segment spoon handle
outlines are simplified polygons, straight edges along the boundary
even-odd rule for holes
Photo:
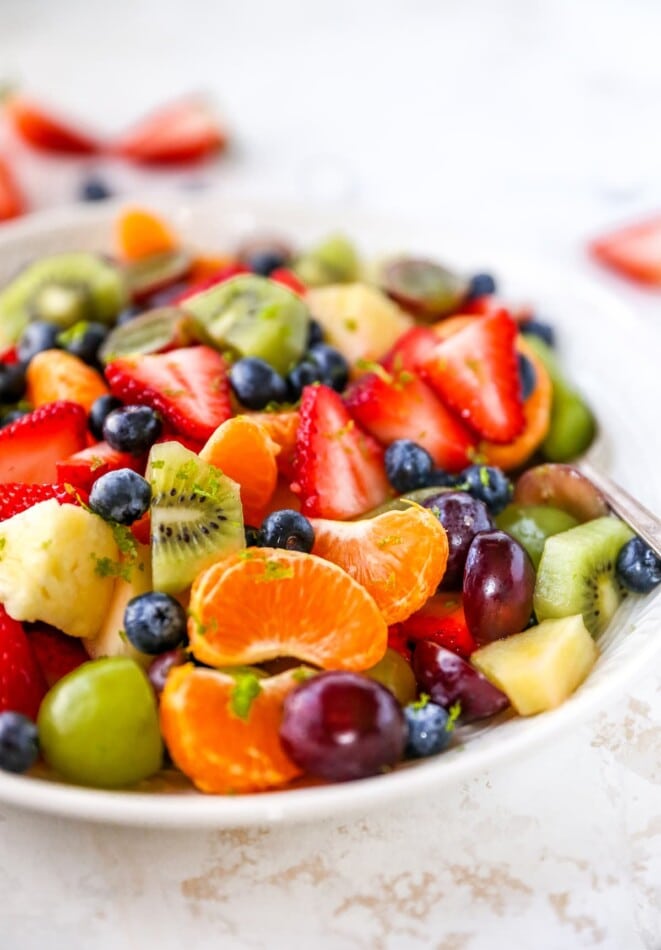
[[[637,501],[627,492],[610,478],[594,468],[589,462],[581,461],[575,465],[601,492],[614,512],[626,522],[649,546],[661,559],[661,519]]]

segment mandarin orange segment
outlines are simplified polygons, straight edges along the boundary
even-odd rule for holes
[[[192,586],[188,626],[191,651],[198,660],[216,667],[257,663],[283,656],[290,656],[326,669],[362,670],[372,666],[381,659],[387,647],[387,626],[377,605],[366,589],[335,564],[310,554],[280,549],[248,548],[213,565],[199,575]]]
[[[26,373],[27,383],[26,399],[36,408],[49,403],[63,400],[77,403],[88,411],[96,399],[109,393],[109,389],[100,374],[77,357],[62,350],[53,349],[40,352],[31,359]]]
[[[366,589],[374,599],[388,625],[403,621],[422,606],[436,590],[444,574],[448,557],[448,541],[443,527],[431,511],[413,505],[404,511],[389,511],[372,518],[354,522],[342,522],[320,519],[311,519],[315,534],[313,553],[340,566]]]
[[[273,512],[284,509],[288,509],[300,512],[301,508],[301,504],[300,497],[291,490],[288,480],[284,477],[280,476],[277,483],[276,488],[265,510],[264,516],[266,517]]]
[[[219,794],[254,792],[283,785],[299,775],[301,771],[286,755],[280,743],[279,734],[284,698],[298,683],[297,671],[290,670],[277,676],[257,680],[259,692],[238,715],[233,698],[241,680],[223,672],[187,664],[170,671],[160,702],[160,720],[162,733],[173,762],[203,792]]]
[[[139,208],[131,208],[122,212],[117,219],[116,228],[116,240],[118,252],[121,258],[128,261],[133,261],[154,255],[166,253],[175,250],[179,245],[178,240],[162,219],[152,212]]]
[[[208,255],[210,256],[198,256],[193,259],[189,276],[190,283],[194,284],[215,276],[222,269],[236,264],[236,259],[228,256],[215,255],[217,256]]]
[[[281,448],[277,460],[278,470],[285,477],[291,480],[294,476],[293,462],[296,445],[296,438],[301,414],[296,410],[280,412],[258,412],[251,414],[250,418],[257,422],[265,428],[270,437]]]
[[[248,416],[243,415],[231,418],[222,424],[213,434],[200,452],[201,458],[218,468],[231,479],[239,484],[245,522],[257,526],[262,522],[268,504],[276,488],[278,473],[276,459],[280,447],[270,438],[267,431]]]

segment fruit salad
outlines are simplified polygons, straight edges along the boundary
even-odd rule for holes
[[[592,413],[561,367],[551,325],[501,299],[490,274],[460,275],[431,260],[400,256],[365,262],[346,238],[334,235],[309,248],[260,234],[236,248],[185,247],[168,223],[143,208],[123,210],[115,225],[113,256],[82,248],[31,261],[0,290],[0,768],[17,773],[46,768],[66,782],[111,789],[135,786],[164,769],[178,770],[205,794],[251,793],[311,781],[344,781],[378,775],[408,760],[438,755],[458,744],[457,729],[490,717],[539,714],[557,707],[581,685],[598,659],[600,639],[624,595],[646,595],[661,581],[661,563],[570,462],[588,447],[596,431]]]

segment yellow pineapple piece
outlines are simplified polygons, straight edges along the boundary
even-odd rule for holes
[[[73,505],[61,505],[54,499],[40,503],[0,524],[0,599],[10,616],[19,621],[41,621],[51,624],[72,637],[93,637],[101,627],[111,600],[120,554],[110,526],[97,515]]]
[[[505,693],[518,713],[525,716],[549,710],[561,704],[585,680],[596,660],[598,653],[594,640],[586,628],[581,613],[570,617],[547,620],[521,633],[488,644],[471,655],[471,663],[495,685]]]

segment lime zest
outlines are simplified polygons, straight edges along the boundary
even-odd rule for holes
[[[283,564],[275,559],[268,559],[263,562],[264,573],[260,575],[253,575],[252,579],[257,583],[262,583],[290,579],[294,578],[294,569],[292,565]]]
[[[402,543],[402,537],[398,535],[386,535],[377,541],[376,542],[376,546],[381,549],[388,546],[393,545],[397,545]]]
[[[254,673],[239,673],[235,679],[235,683],[230,694],[229,705],[229,709],[232,715],[244,721],[248,720],[253,703],[260,694],[263,691],[258,678]]]
[[[411,708],[415,710],[421,710],[425,708],[428,704],[430,700],[429,694],[422,692],[417,700],[411,703]]]
[[[448,712],[449,717],[445,726],[445,731],[450,732],[454,731],[457,721],[461,714],[461,703],[458,699],[450,708]]]

